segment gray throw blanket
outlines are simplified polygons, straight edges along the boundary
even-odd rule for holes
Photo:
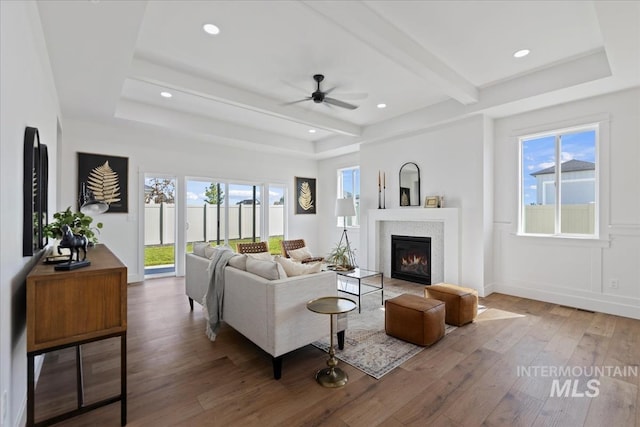
[[[224,270],[230,258],[236,255],[230,248],[222,247],[216,247],[213,255],[210,259],[210,262],[207,270],[209,275],[209,285],[203,299],[203,305],[204,315],[207,320],[206,331],[206,335],[211,341],[215,341],[216,336],[223,318],[223,299],[225,282],[224,277]]]

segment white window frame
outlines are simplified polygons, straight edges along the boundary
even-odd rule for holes
[[[601,122],[592,123],[519,136],[518,139],[518,187],[519,191],[518,204],[518,235],[525,236],[535,236],[554,237],[572,239],[599,239],[600,203],[599,191],[600,183],[600,168]],[[594,176],[595,184],[595,193],[594,230],[593,234],[562,233],[561,229],[561,212],[562,208],[561,197],[561,191],[562,185],[555,185],[555,198],[554,233],[548,234],[526,233],[525,229],[524,190],[523,186],[524,182],[523,177],[523,142],[528,140],[545,137],[553,136],[555,140],[555,177],[553,182],[557,182],[562,183],[561,176],[561,148],[562,150],[561,137],[564,135],[588,131],[595,131],[595,172]]]
[[[353,170],[358,170],[360,175],[360,166],[351,166],[347,167],[341,168],[337,170],[337,198],[344,198],[344,189],[342,176],[344,171]],[[354,192],[354,203],[356,203],[356,215],[353,217],[352,224],[345,226],[348,228],[358,228],[360,227],[359,202],[359,198],[356,202],[355,195],[355,190]],[[344,225],[344,217],[337,217],[337,226],[343,229]],[[354,189],[355,189],[355,180],[352,184]],[[360,189],[358,186],[358,194],[360,194]]]

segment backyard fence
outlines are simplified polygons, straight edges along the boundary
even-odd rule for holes
[[[561,228],[563,233],[580,234],[593,234],[595,226],[595,204],[582,204],[578,205],[561,205]],[[530,205],[525,207],[525,232],[535,234],[553,234],[555,225],[555,205]]]
[[[187,226],[186,235],[187,242],[224,240],[226,216],[224,206],[206,204],[202,206],[188,206],[186,217]],[[175,204],[145,204],[145,245],[175,244]],[[253,205],[241,205],[229,206],[229,240],[257,237],[261,236],[261,206],[255,206],[255,231],[253,227]],[[270,236],[279,235],[284,235],[284,205],[274,205],[269,207],[269,222],[268,231]]]

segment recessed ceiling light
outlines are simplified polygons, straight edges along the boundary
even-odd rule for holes
[[[171,98],[172,96],[173,95],[169,92],[164,91],[160,93],[161,96],[165,98]]]
[[[529,55],[530,51],[529,49],[523,49],[515,52],[513,55],[516,58],[522,58],[528,55]]]
[[[314,129],[309,129],[308,132],[312,134],[317,132],[316,131],[315,129]]]
[[[377,108],[382,109],[386,108],[388,106],[384,103],[379,103],[378,105],[377,103]]]
[[[203,30],[207,33],[212,35],[216,35],[220,33],[220,28],[213,24],[206,24],[203,26]]]

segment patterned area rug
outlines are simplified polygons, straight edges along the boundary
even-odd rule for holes
[[[349,313],[348,326],[346,333],[344,349],[339,351],[336,341],[336,358],[356,368],[377,379],[388,373],[428,347],[421,347],[395,338],[387,335],[384,330],[384,323],[385,313],[378,294],[373,294],[362,298],[362,313],[358,313],[357,309]],[[311,344],[327,353],[329,348],[329,337]],[[385,289],[385,300],[399,295]],[[458,328],[446,324],[445,329],[445,335]]]

